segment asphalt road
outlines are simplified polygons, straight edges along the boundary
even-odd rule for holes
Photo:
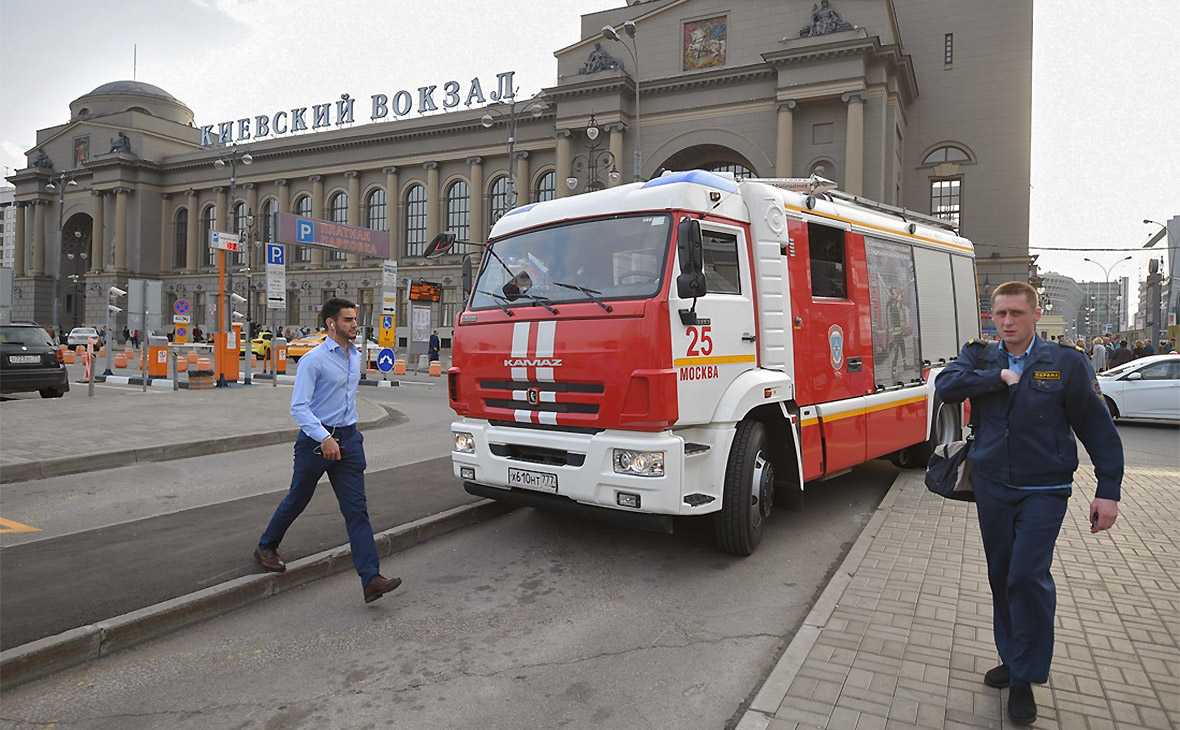
[[[362,604],[353,575],[340,574],[175,634],[6,693],[0,719],[22,728],[24,723],[76,724],[90,728],[435,728],[591,727],[596,728],[720,728],[732,719],[772,665],[898,472],[886,463],[872,462],[838,479],[810,486],[804,511],[775,513],[759,551],[747,559],[719,554],[705,522],[679,523],[676,536],[634,531],[526,509],[434,540],[397,555],[389,568],[407,581],[398,592],[375,604]]]

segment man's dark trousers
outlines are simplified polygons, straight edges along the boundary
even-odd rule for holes
[[[1065,514],[1070,490],[1042,491],[1020,490],[986,478],[974,472],[972,478],[993,600],[993,620],[995,641],[1002,663],[1008,666],[1012,683],[1045,683],[1048,678],[1054,643],[1055,584],[1050,574],[1053,550]]]
[[[319,444],[301,431],[294,445],[294,469],[289,492],[277,508],[259,542],[262,547],[277,548],[291,524],[304,510],[312,498],[317,482],[326,471],[346,522],[354,566],[364,585],[379,574],[379,560],[369,516],[364,488],[364,471],[366,467],[362,435],[355,426],[330,428],[344,453],[340,461],[328,461],[316,451]]]

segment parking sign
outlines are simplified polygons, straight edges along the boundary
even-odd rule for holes
[[[300,243],[315,243],[315,228],[314,223],[311,219],[301,218],[296,219],[296,240]]]
[[[285,265],[285,248],[281,244],[271,243],[266,244],[266,263],[276,265]]]

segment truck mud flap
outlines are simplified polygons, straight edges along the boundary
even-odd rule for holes
[[[577,503],[567,497],[518,489],[503,489],[466,481],[462,483],[465,490],[472,495],[496,500],[518,506],[528,506],[547,511],[560,512],[596,519],[619,527],[673,534],[673,517],[669,515],[631,512]]]

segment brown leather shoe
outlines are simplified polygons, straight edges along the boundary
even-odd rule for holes
[[[257,547],[254,552],[254,558],[256,563],[266,571],[271,572],[283,573],[286,569],[285,563],[281,558],[276,549]]]
[[[400,586],[403,581],[397,577],[391,579],[378,575],[369,581],[369,582],[364,588],[364,602],[369,603],[379,599],[385,594],[391,592]]]

